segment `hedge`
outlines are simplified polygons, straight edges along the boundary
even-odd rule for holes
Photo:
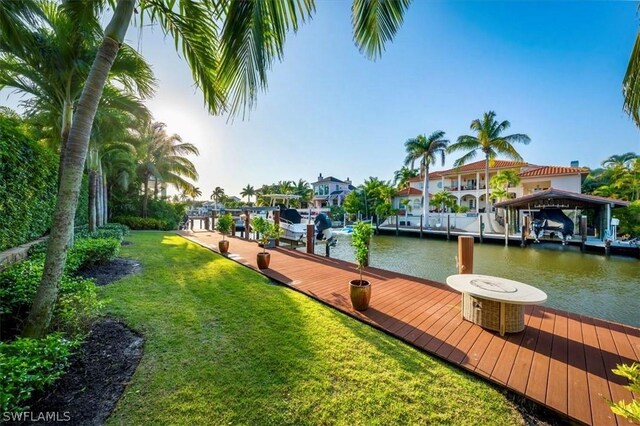
[[[172,222],[165,220],[153,218],[147,218],[131,216],[118,216],[109,220],[112,222],[119,223],[125,225],[131,229],[136,230],[171,230],[175,229],[177,225]]]
[[[19,121],[0,115],[0,251],[31,241],[43,235],[50,227],[57,189],[57,177],[58,157],[48,150],[40,146],[21,131]]]

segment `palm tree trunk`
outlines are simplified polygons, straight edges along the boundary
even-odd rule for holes
[[[428,163],[425,162],[424,171],[425,171],[423,185],[423,207],[424,227],[428,228],[429,222],[429,183],[428,172],[429,170]]]
[[[91,129],[102,93],[109,73],[125,35],[134,10],[134,0],[119,0],[111,20],[105,32],[105,36],[92,66],[81,95],[69,135],[54,214],[42,279],[31,307],[22,336],[27,337],[42,337],[50,324],[66,259],[67,247],[73,227],[84,166],[87,154]]]
[[[147,217],[148,211],[149,186],[149,176],[145,176],[144,189],[143,201],[142,212],[142,217]]]
[[[96,217],[97,211],[96,205],[97,199],[97,181],[96,177],[97,173],[93,170],[89,170],[89,190],[88,205],[89,211],[88,218],[89,232],[96,232],[96,225],[97,221]]]
[[[108,206],[109,192],[109,188],[107,184],[107,180],[105,177],[104,184],[104,224],[108,224]]]
[[[104,225],[104,219],[103,214],[104,210],[103,203],[103,194],[104,190],[103,183],[103,179],[101,171],[99,169],[97,176],[97,186],[98,192],[97,190],[98,195],[97,206],[97,226],[100,227]]]
[[[158,196],[158,179],[156,178],[154,178],[154,199],[157,200]]]
[[[490,159],[488,154],[486,154],[485,171],[485,190],[486,188],[485,195],[485,212],[488,213],[490,212],[489,207],[489,163]]]

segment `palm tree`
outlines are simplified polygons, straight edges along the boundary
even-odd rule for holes
[[[411,169],[413,169],[416,160],[420,160],[420,172],[423,177],[423,215],[425,227],[429,227],[429,222],[428,218],[429,212],[429,166],[435,164],[439,155],[443,167],[445,160],[445,154],[449,140],[444,138],[445,132],[438,130],[428,136],[420,135],[405,142],[405,147],[407,154],[405,161],[405,165],[411,164]]]
[[[223,201],[225,197],[225,193],[224,189],[220,187],[216,187],[213,191],[209,199],[213,199],[216,206],[214,207],[218,208],[218,204],[222,202]]]
[[[299,201],[301,207],[303,204],[307,206],[313,196],[313,190],[310,185],[306,180],[299,179],[294,188],[293,193],[301,197]]]
[[[441,216],[440,222],[442,222],[442,215],[446,207],[453,207],[456,203],[456,197],[449,191],[444,190],[438,192],[434,194],[433,198],[431,201],[432,204],[438,206],[440,211],[440,218]]]
[[[254,187],[249,184],[248,183],[246,187],[242,189],[241,194],[240,192],[241,197],[247,197],[248,203],[251,203],[251,197],[257,194],[254,188]]]
[[[502,189],[506,195],[508,192],[508,188],[517,186],[520,182],[520,178],[517,171],[513,170],[504,170],[499,172],[491,178],[489,183],[493,191],[494,190]]]
[[[198,174],[193,163],[183,156],[191,154],[200,155],[197,147],[190,143],[183,142],[180,136],[176,134],[170,135],[166,133],[166,127],[164,123],[155,122],[145,125],[138,135],[138,159],[136,171],[139,179],[143,186],[143,193],[142,216],[146,217],[148,213],[149,187],[150,179],[154,180],[154,192],[156,199],[159,182],[165,182],[171,184],[180,190],[193,189],[193,184],[186,180],[185,177],[190,179],[197,180]]]
[[[176,48],[180,48],[191,69],[196,85],[201,88],[207,106],[212,113],[230,112],[235,115],[241,108],[252,107],[259,89],[266,88],[266,72],[276,58],[282,58],[284,44],[288,28],[297,31],[300,23],[311,17],[315,7],[313,1],[295,2],[247,1],[233,0],[223,3],[212,0],[200,2],[180,2],[177,6],[173,0],[151,0],[140,3],[136,9],[136,0],[118,0],[104,32],[104,37],[87,78],[75,112],[74,120],[68,136],[66,154],[60,178],[60,186],[49,241],[43,276],[23,331],[25,337],[37,337],[43,334],[51,319],[66,258],[65,246],[71,234],[83,169],[88,147],[91,128],[103,89],[133,16],[134,10],[149,17],[148,21],[138,18],[138,22],[158,22],[164,31],[174,39]],[[355,43],[369,58],[380,56],[385,43],[393,38],[401,24],[410,0],[384,2],[361,0],[353,0],[353,21]],[[33,2],[27,1],[18,8],[12,7],[0,1],[0,23],[16,20],[26,23],[38,13]],[[92,2],[77,2],[68,2],[83,10],[97,6]]]
[[[632,51],[627,69],[623,82],[624,109],[632,118],[638,127],[640,127],[640,31],[639,31]]]
[[[495,118],[496,114],[493,110],[483,114],[483,119],[476,119],[471,122],[470,129],[476,132],[477,136],[464,135],[460,136],[456,142],[448,147],[447,152],[452,152],[460,150],[469,151],[453,163],[455,167],[459,167],[469,162],[474,159],[478,151],[483,152],[485,157],[485,183],[486,191],[485,198],[487,205],[486,211],[488,212],[489,200],[489,171],[490,161],[501,155],[516,161],[523,161],[523,159],[513,146],[514,143],[522,143],[526,145],[530,142],[530,138],[525,134],[515,134],[502,136],[502,133],[510,127],[510,122],[506,120],[499,123]]]
[[[601,165],[606,168],[618,166],[627,167],[631,164],[631,162],[640,157],[633,152],[628,152],[620,155],[613,155],[606,159],[607,160],[602,161]]]
[[[394,179],[393,183],[397,186],[397,188],[401,190],[409,187],[410,183],[410,179],[417,177],[419,173],[417,169],[406,167],[408,166],[403,166],[401,169],[394,172]]]

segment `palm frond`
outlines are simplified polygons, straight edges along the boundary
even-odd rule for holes
[[[371,59],[375,59],[381,55],[386,43],[392,40],[403,22],[404,14],[410,4],[411,0],[354,0],[352,6],[352,21],[355,43],[359,48],[361,52]]]
[[[634,121],[636,125],[640,127],[640,31],[639,31],[633,48],[631,54],[625,75],[623,81],[623,91],[624,103],[623,105],[624,111],[628,113]]]

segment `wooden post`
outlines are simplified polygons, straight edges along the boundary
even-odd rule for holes
[[[205,217],[205,229],[207,230],[211,230],[210,225],[209,227],[210,223],[210,219],[209,217]]]
[[[458,236],[458,274],[473,274],[473,264],[474,238],[471,236]]]
[[[236,235],[236,225],[234,220],[231,227],[231,236],[235,237]]]
[[[399,234],[399,218],[398,214],[395,215],[396,229],[396,236],[400,235]]]
[[[448,213],[447,218],[447,241],[451,240],[450,239],[450,216]]]
[[[509,246],[508,245],[510,217],[509,213],[509,209],[505,209],[504,227],[505,231],[505,247]]]
[[[423,237],[423,217],[421,214],[420,219],[420,239],[424,238]]]
[[[215,225],[216,213],[217,212],[213,211],[211,213],[211,219],[212,229],[215,229]]]
[[[190,219],[190,229],[193,230],[194,228],[194,219]]]
[[[245,229],[245,240],[247,240],[247,242],[250,238],[250,222],[251,224],[250,213],[248,209],[244,211],[245,217],[245,225],[244,223]]]
[[[587,216],[583,215],[582,215],[580,219],[580,223],[581,245],[581,251],[585,251],[586,247],[587,233]]]
[[[483,243],[483,234],[484,226],[482,213],[480,213],[479,216],[479,235],[480,243]]]
[[[279,228],[280,222],[280,212],[279,210],[275,210],[273,213],[274,224],[275,223]],[[276,239],[275,242],[275,246],[279,246],[279,239]]]
[[[313,224],[307,224],[306,231],[306,252],[310,254],[314,254],[314,240],[315,228]]]

